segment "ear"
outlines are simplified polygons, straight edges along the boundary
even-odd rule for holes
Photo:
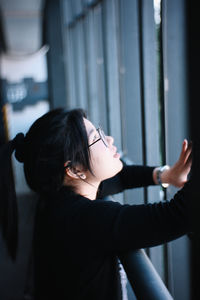
[[[76,172],[74,171],[69,167],[68,166],[65,170],[66,174],[67,175],[72,179],[78,179],[79,178]]]
[[[82,180],[86,179],[86,175],[82,172],[80,171],[70,167],[70,161],[68,161],[64,164],[65,170],[66,175],[67,175],[72,179],[84,179]]]
[[[76,170],[73,170],[75,169],[70,167],[70,162],[72,161],[68,161],[66,162],[65,162],[64,166],[65,170],[65,174],[69,176],[70,178],[75,179],[79,178],[77,175]]]

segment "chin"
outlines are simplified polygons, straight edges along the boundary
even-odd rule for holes
[[[118,161],[118,166],[117,166],[115,174],[112,176],[114,176],[119,173],[122,169],[123,168],[123,164],[121,160]]]

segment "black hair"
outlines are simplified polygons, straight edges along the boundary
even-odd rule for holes
[[[24,171],[27,183],[32,190],[41,195],[51,194],[58,191],[62,188],[64,179],[65,172],[64,163],[70,160],[70,167],[75,169],[78,166],[82,166],[84,170],[91,170],[90,161],[90,155],[88,145],[88,138],[83,118],[86,118],[86,112],[81,109],[75,109],[67,111],[63,108],[58,108],[50,111],[39,118],[32,124],[26,135],[22,139],[22,134],[18,134],[18,142],[14,139],[15,143],[11,141],[4,146],[0,151],[2,163],[4,160],[4,166],[0,173],[0,191],[3,198],[0,201],[0,222],[4,238],[6,242],[9,253],[14,260],[16,255],[17,243],[17,214],[16,197],[13,179],[11,175],[11,155],[14,149],[17,160],[24,163]],[[69,190],[74,188],[69,186]]]
[[[0,171],[0,227],[3,239],[5,240],[8,251],[9,256],[15,261],[18,241],[18,214],[16,196],[14,184],[13,172],[12,167],[11,161],[11,157],[13,150],[12,142],[11,141],[1,146],[0,151],[0,166],[1,164]]]
[[[65,174],[64,165],[65,161],[70,161],[70,167],[75,169],[77,165],[81,165],[86,170],[91,170],[87,134],[84,123],[83,118],[86,117],[86,113],[81,109],[74,109],[69,111],[59,108],[50,111],[34,122],[26,135],[25,141],[24,171],[27,182],[31,189],[40,194],[52,193],[52,192],[57,191],[63,186],[64,174]]]

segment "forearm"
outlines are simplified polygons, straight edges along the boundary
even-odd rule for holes
[[[154,185],[155,183],[153,179],[153,171],[155,168],[156,167],[146,166],[135,165],[131,166],[125,166],[121,172],[120,171],[120,176],[122,184],[124,188],[125,189],[141,187],[149,186],[150,185]]]
[[[118,221],[117,239],[120,251],[127,251],[133,249],[151,247],[171,241],[180,237],[194,230],[194,226],[192,226],[191,200],[195,201],[199,199],[191,199],[191,188],[187,184],[183,189],[176,193],[173,199],[169,201],[162,202],[144,205],[138,205],[124,206]]]

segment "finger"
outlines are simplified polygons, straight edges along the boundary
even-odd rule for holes
[[[191,141],[188,145],[187,149],[185,153],[184,163],[187,163],[187,161],[191,155],[192,151],[192,143]]]
[[[192,142],[191,140],[188,144],[187,150],[190,150],[191,152],[192,148]]]
[[[192,150],[192,142],[187,143],[189,142],[185,139],[184,138],[182,149],[181,155],[180,159],[184,162],[182,163],[186,163],[187,160]]]
[[[188,165],[192,164],[192,152],[191,152],[188,157],[187,162],[186,160],[186,165]]]
[[[185,161],[185,153],[188,147],[188,143],[187,139],[184,139],[182,145],[182,149],[180,155],[179,160],[184,161]]]

